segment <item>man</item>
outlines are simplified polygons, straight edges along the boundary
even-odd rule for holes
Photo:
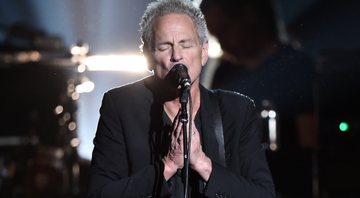
[[[255,101],[258,112],[271,109],[275,110],[277,122],[276,129],[276,142],[272,148],[277,152],[267,152],[270,169],[274,176],[273,179],[276,184],[276,193],[282,197],[311,197],[313,193],[313,154],[312,149],[316,149],[318,133],[316,129],[316,119],[314,115],[313,96],[313,85],[315,74],[314,60],[302,51],[294,48],[282,40],[277,18],[275,0],[203,0],[200,6],[205,16],[210,33],[217,37],[224,52],[223,56],[217,60],[217,65],[210,88],[232,90],[246,95]],[[268,127],[264,124],[264,131],[269,131]],[[298,186],[302,187],[300,193]],[[265,138],[269,138],[268,134]]]
[[[149,5],[140,23],[143,43],[143,51],[148,60],[150,68],[155,72],[153,76],[123,87],[113,89],[105,93],[100,111],[100,118],[94,144],[89,191],[89,197],[184,197],[184,170],[183,137],[179,97],[180,89],[169,81],[169,73],[174,66],[181,63],[187,67],[191,83],[188,111],[190,115],[189,126],[188,140],[190,153],[189,166],[189,191],[191,197],[274,197],[274,193],[272,180],[261,144],[257,118],[252,100],[242,95],[226,91],[211,92],[200,85],[199,80],[200,73],[208,58],[208,45],[206,24],[200,10],[192,5],[191,1],[177,0],[160,0]]]

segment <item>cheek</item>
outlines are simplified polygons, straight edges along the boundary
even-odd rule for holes
[[[154,58],[154,63],[160,65],[165,65],[169,62],[170,58],[168,54],[165,52],[155,52],[153,56]]]
[[[163,54],[155,53],[153,57],[154,57],[153,68],[155,75],[162,79],[166,76],[169,70],[169,68],[167,68],[167,65],[169,65],[168,61],[169,62]]]
[[[166,76],[168,72],[168,68],[167,70],[164,66],[160,65],[156,64],[158,65],[155,65],[154,71],[155,75],[159,77],[160,79],[164,79]]]
[[[197,51],[193,57],[192,56],[193,64],[195,65],[199,65],[199,63],[201,67],[203,63],[203,53],[202,55],[201,51]]]
[[[192,62],[191,65],[193,67],[191,67],[189,72],[192,80],[195,80],[193,79],[198,77],[202,69],[202,62],[201,53],[198,53],[198,54],[191,57]]]

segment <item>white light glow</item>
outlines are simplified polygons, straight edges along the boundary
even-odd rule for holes
[[[276,151],[277,149],[277,144],[276,143],[272,143],[270,144],[270,148],[272,151]]]
[[[79,92],[73,92],[71,95],[71,97],[74,101],[79,99],[80,96]]]
[[[269,132],[270,148],[271,150],[275,151],[277,148],[277,132],[276,119],[271,117],[270,117],[268,122]]]
[[[269,114],[270,113],[266,110],[262,110],[261,113],[261,117],[263,118],[267,118]]]
[[[68,125],[68,130],[73,131],[75,130],[77,126],[75,122],[70,122]]]
[[[73,147],[78,147],[80,144],[80,140],[78,138],[74,138],[70,140],[70,145]]]
[[[54,111],[56,115],[58,115],[62,113],[64,109],[62,105],[58,105],[58,107],[57,105]]]
[[[82,64],[80,64],[79,66],[78,64],[77,70],[80,74],[81,73],[85,72],[86,68],[86,65]]]
[[[148,68],[146,59],[144,56],[140,55],[99,55],[95,56],[90,56],[85,59],[83,63],[86,65],[89,71],[123,71],[138,72],[142,72],[147,71]]]
[[[276,116],[276,112],[274,110],[270,110],[269,113],[269,117],[271,118],[275,118]]]
[[[95,85],[92,81],[88,80],[89,81],[85,81],[78,85],[77,85],[75,89],[77,93],[88,93],[94,90],[95,86]]]
[[[223,52],[221,48],[221,46],[216,37],[212,36],[209,36],[209,57],[212,58],[220,58],[218,57],[222,56]]]
[[[70,53],[73,55],[86,55],[88,53],[89,49],[89,45],[87,44],[84,44],[80,45],[73,45],[70,50]]]
[[[194,6],[199,7],[200,3],[201,5],[202,0],[193,0],[192,2]]]

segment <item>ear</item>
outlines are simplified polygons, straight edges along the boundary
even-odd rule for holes
[[[202,66],[204,66],[208,60],[208,50],[209,44],[207,40],[202,46],[201,57],[201,62]]]

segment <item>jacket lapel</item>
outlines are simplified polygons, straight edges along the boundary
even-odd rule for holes
[[[222,122],[216,117],[221,115],[217,115],[216,111],[219,111],[218,106],[213,106],[219,104],[213,104],[214,99],[210,98],[216,96],[208,90],[201,86],[200,91],[201,89],[201,104],[200,108],[201,120],[202,124],[201,125],[203,147],[204,151],[210,159],[220,165],[225,166],[225,155],[224,151],[222,126]],[[219,127],[221,129],[219,132]],[[221,135],[218,134],[221,133]]]

